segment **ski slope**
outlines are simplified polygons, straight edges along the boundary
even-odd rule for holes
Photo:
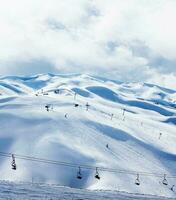
[[[130,199],[137,200],[166,200],[166,198],[161,196],[143,195],[132,194],[124,192],[112,191],[93,191],[82,189],[76,189],[67,187],[63,187],[56,185],[51,185],[41,184],[21,182],[22,183],[16,183],[4,181],[0,183],[0,200],[10,200],[8,199],[19,200],[37,200],[41,199],[50,200],[84,200],[82,199],[91,200],[100,200],[98,199],[105,200],[109,199],[114,200],[132,200]],[[167,198],[167,200],[172,200],[175,198]]]
[[[12,76],[0,78],[0,152],[10,153],[68,163],[74,164],[74,167],[40,162],[16,158],[17,170],[11,170],[11,157],[0,156],[1,163],[0,165],[1,179],[13,181],[30,181],[56,184],[76,188],[82,188],[92,190],[112,190],[125,191],[131,193],[137,193],[170,197],[175,198],[176,192],[170,189],[176,182],[176,130],[175,126],[176,122],[176,91],[165,88],[155,85],[144,83],[123,83],[102,78],[79,74],[67,75],[43,74],[29,77],[18,77]],[[83,178],[79,181],[76,177],[80,165]],[[94,178],[96,166],[100,176],[100,180]],[[138,186],[134,184],[138,175],[141,184]],[[165,173],[168,185],[162,184]],[[89,166],[88,169],[83,166]]]

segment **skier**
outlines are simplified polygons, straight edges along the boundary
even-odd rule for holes
[[[49,112],[49,105],[46,105],[45,107],[48,112]]]
[[[86,111],[88,111],[90,106],[87,101],[86,106]]]
[[[162,135],[161,131],[159,135],[159,141]]]

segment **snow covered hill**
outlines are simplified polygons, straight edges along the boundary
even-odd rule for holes
[[[63,187],[56,185],[39,184],[33,183],[25,183],[27,182],[16,183],[4,181],[0,183],[0,200],[7,200],[11,199],[16,200],[39,200],[43,199],[48,200],[101,200],[108,200],[106,199],[115,200],[132,200],[130,199],[137,200],[175,200],[172,198],[167,198],[160,196],[146,195],[132,194],[124,192],[112,191],[93,191],[82,189],[76,189],[67,187]]]
[[[171,197],[176,197],[176,189],[172,186],[176,184],[176,91],[165,88],[155,85],[143,83],[123,83],[102,78],[85,75],[62,75],[43,74],[30,77],[16,77],[12,76],[0,78],[0,158],[1,162],[0,167],[1,179],[15,181],[28,181],[52,183],[76,188],[114,190]],[[11,170],[11,154],[15,154],[15,162],[17,166],[17,170]],[[80,170],[83,179],[77,179],[77,173]],[[97,169],[101,180],[94,178]],[[139,179],[140,185],[135,184],[136,178]],[[164,185],[163,178],[168,183]]]

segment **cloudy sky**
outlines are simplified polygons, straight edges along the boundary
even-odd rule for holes
[[[83,73],[94,74],[109,77],[113,79],[127,81],[145,81],[159,84],[176,89],[176,0],[0,0],[0,75],[20,75],[42,73]]]

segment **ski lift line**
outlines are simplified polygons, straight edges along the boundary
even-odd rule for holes
[[[107,116],[111,116],[109,113],[95,108],[96,107],[91,106],[92,110],[100,112],[102,114],[106,115]],[[126,120],[127,119],[136,123],[137,126],[139,122],[141,124],[141,120],[135,120],[126,116]],[[142,121],[143,125],[142,126],[148,129],[149,130],[154,130],[149,126],[147,125],[143,122]],[[115,116],[112,117],[117,120],[121,120],[123,123],[123,119],[122,118],[118,118]],[[158,130],[156,132],[159,130],[154,128],[156,130]]]
[[[133,175],[140,174],[140,176],[151,176],[161,178],[163,177],[163,174],[168,178],[166,179],[175,179],[176,177],[176,175],[170,176],[166,176],[166,174],[165,173],[156,173],[142,172],[124,170],[116,169],[101,167],[87,165],[70,163],[68,162],[57,161],[40,158],[27,156],[15,154],[0,152],[0,156],[7,157],[12,157],[13,154],[16,159],[20,159],[30,161],[38,162],[48,164],[53,164],[62,166],[75,168],[79,168],[79,167],[83,169],[92,170],[97,171],[95,170],[104,171],[115,173],[126,174]]]
[[[97,111],[102,114],[107,116],[108,118],[112,115],[107,112],[97,109],[92,106],[91,107],[93,111]],[[114,115],[113,114],[113,118],[119,121],[119,120],[123,123],[125,123],[122,118],[118,118]],[[136,125],[139,124],[137,123],[142,121],[137,121],[130,118],[130,120],[136,122]],[[150,129],[149,126],[147,126],[145,127],[149,129],[148,130]],[[128,119],[127,116],[126,119]]]
[[[109,116],[111,116],[109,113],[95,108],[96,107],[91,106],[92,110],[97,111],[98,111],[102,114]],[[139,122],[140,123],[142,122],[139,120],[135,120],[131,118],[128,118],[126,115],[126,119],[130,119],[128,120],[136,122],[136,126]],[[151,129],[149,130],[154,130],[147,125],[143,123],[143,128],[145,126],[148,130]],[[31,106],[31,108],[35,105],[24,105],[22,106],[23,108],[26,107],[30,108]],[[112,117],[117,120],[121,120],[122,122],[124,121],[120,118],[118,118],[114,116]],[[58,106],[60,104],[56,103],[51,104],[54,106]],[[157,132],[159,131],[156,129],[154,129],[158,131]]]
[[[76,93],[69,89],[64,89],[62,90],[66,90],[72,93],[73,96],[74,94]],[[102,111],[100,112],[106,115],[110,116],[110,114],[106,112]],[[95,108],[95,107],[91,106],[94,110],[95,111],[101,111]],[[146,127],[148,130],[151,129],[148,125]],[[130,120],[136,122],[137,125],[137,123],[135,119],[134,121],[131,117]],[[28,106],[30,107],[33,107],[33,105]],[[119,118],[113,117],[116,118],[118,121],[119,119]],[[143,127],[145,125],[147,125],[143,123]],[[55,103],[55,104],[52,105],[59,105]],[[139,119],[138,122],[141,122]],[[118,109],[121,110],[121,108]],[[29,105],[25,105],[27,106]],[[127,111],[126,109],[125,111]],[[123,121],[124,120],[122,120],[122,121]],[[121,120],[121,119],[120,119],[120,120]]]

